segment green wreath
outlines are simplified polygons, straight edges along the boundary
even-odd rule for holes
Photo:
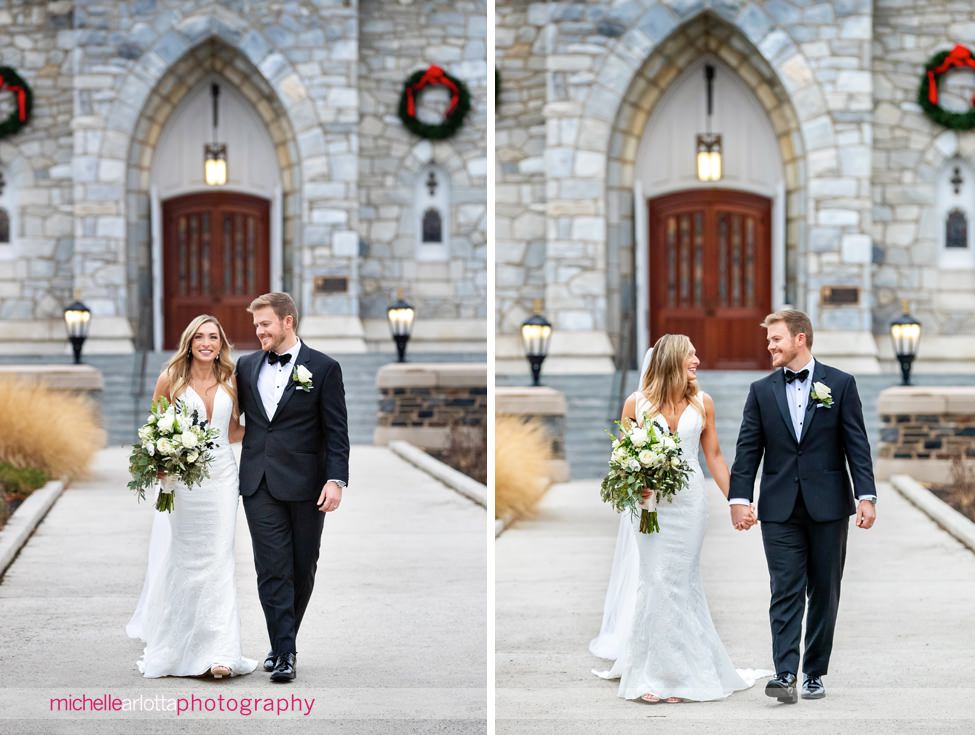
[[[463,82],[448,74],[440,67],[432,65],[427,69],[415,72],[406,80],[400,99],[398,113],[405,127],[415,134],[428,140],[442,140],[452,137],[460,128],[471,107],[469,91]],[[444,86],[451,92],[451,100],[443,121],[438,124],[430,124],[420,121],[416,115],[416,98],[426,86]]]
[[[29,122],[32,108],[32,92],[29,86],[17,73],[13,68],[6,66],[0,66],[0,91],[8,91],[14,94],[15,98],[14,110],[0,124],[0,139],[16,134],[21,129]]]
[[[975,57],[969,49],[959,44],[950,51],[943,51],[931,57],[926,65],[918,95],[918,103],[931,120],[947,128],[955,130],[968,130],[975,129],[975,99],[972,100],[972,106],[967,112],[961,113],[951,112],[941,107],[938,101],[939,94],[937,84],[938,79],[950,70],[956,68],[975,68]]]

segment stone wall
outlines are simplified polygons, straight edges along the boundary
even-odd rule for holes
[[[908,474],[919,480],[942,482],[948,477],[951,460],[958,457],[975,462],[975,388],[925,388],[899,387],[883,390],[878,401],[878,410],[882,423],[880,445],[878,449],[877,472],[878,479],[885,479],[894,474]]]
[[[378,0],[360,1],[359,95],[361,114],[359,127],[361,260],[361,304],[367,335],[385,345],[388,340],[385,311],[400,286],[418,313],[414,340],[421,344],[437,328],[462,344],[485,340],[487,269],[486,222],[486,139],[487,123],[486,4],[481,0],[389,3]],[[403,126],[396,113],[403,84],[409,75],[434,63],[465,83],[471,94],[471,108],[460,131],[447,141],[433,142],[417,137]],[[414,189],[424,167],[432,163],[445,170],[450,179],[449,254],[446,260],[418,261]]]
[[[965,0],[877,0],[874,4],[873,41],[874,132],[872,190],[874,212],[871,233],[874,244],[874,331],[884,343],[879,353],[894,365],[886,334],[889,322],[900,313],[900,299],[909,299],[911,313],[924,324],[925,335],[916,370],[938,369],[938,363],[946,364],[943,369],[970,369],[975,351],[975,268],[952,268],[939,264],[941,229],[945,226],[935,211],[938,178],[948,160],[957,155],[975,164],[975,133],[955,133],[930,121],[916,102],[924,66],[932,55],[960,43],[971,48],[975,42],[975,5]]]
[[[379,399],[377,427],[374,434],[374,444],[384,445],[394,440],[403,440],[425,449],[439,451],[448,448],[451,431],[467,427],[487,429],[487,380],[486,365],[455,363],[394,363],[382,367],[377,376]]]

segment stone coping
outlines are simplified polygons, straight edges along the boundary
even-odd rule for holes
[[[886,389],[880,393],[877,403],[877,411],[879,415],[900,414],[928,414],[932,415],[953,414],[975,414],[975,387],[960,386],[956,387],[917,387],[899,386]]]
[[[943,501],[908,475],[894,475],[889,481],[897,492],[927,515],[939,526],[975,553],[975,524],[965,516]]]
[[[392,363],[383,366],[377,373],[376,384],[379,389],[390,388],[487,387],[487,365],[483,363]]]
[[[497,387],[495,391],[496,400],[495,405],[496,413],[506,415],[536,415],[545,416],[549,415],[564,416],[567,412],[567,402],[564,394],[552,388],[541,386],[539,387]]]
[[[0,366],[0,380],[4,377],[12,377],[43,382],[53,389],[60,390],[77,390],[88,391],[103,390],[104,382],[102,372],[89,365],[4,364]]]

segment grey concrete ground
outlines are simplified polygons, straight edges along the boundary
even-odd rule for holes
[[[127,490],[126,449],[104,449],[90,479],[68,488],[0,582],[0,617],[4,639],[0,651],[0,733],[162,733],[176,730],[199,733],[305,731],[324,733],[482,733],[486,731],[486,524],[484,510],[381,447],[353,446],[350,486],[339,511],[327,517],[316,587],[298,639],[298,677],[295,683],[272,685],[263,671],[224,681],[190,678],[143,679],[135,667],[142,643],[127,638],[123,629],[136,603],[142,582],[153,510]],[[50,713],[49,697],[113,695],[165,708],[181,697],[288,698],[315,699],[310,716],[206,712],[176,716],[174,712]],[[261,660],[269,645],[257,594],[250,542],[242,507],[238,519],[236,557],[244,655]]]
[[[588,654],[587,643],[598,631],[619,517],[599,501],[597,480],[556,486],[547,494],[536,520],[516,522],[496,542],[496,733],[540,734],[641,733],[856,733],[860,735],[914,733],[973,733],[975,722],[975,556],[887,486],[879,486],[878,522],[870,531],[851,527],[837,631],[824,700],[782,705],[764,696],[762,683],[722,702],[649,705],[617,698],[617,683],[600,680],[590,674],[591,667],[605,668],[605,662]],[[733,531],[723,497],[712,484],[709,526],[702,561],[705,587],[715,625],[737,667],[772,669],[768,623],[768,578],[758,526],[747,532]]]

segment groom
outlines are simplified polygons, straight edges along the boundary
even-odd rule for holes
[[[770,617],[776,675],[766,686],[766,694],[783,702],[796,703],[801,625],[808,597],[802,691],[803,699],[818,699],[826,696],[821,677],[827,674],[838,607],[850,516],[856,513],[856,525],[867,530],[875,521],[876,492],[869,445],[854,377],[815,360],[810,353],[814,333],[808,316],[799,310],[785,309],[766,316],[767,343],[775,373],[752,384],[745,404],[731,476],[729,497],[733,527],[747,531],[756,521],[751,505],[756,472],[764,456],[757,520],[762,522],[762,537],[771,580]]]
[[[274,292],[255,298],[248,308],[263,350],[239,358],[236,370],[239,407],[246,418],[240,465],[240,490],[252,540],[259,594],[272,647],[263,664],[275,682],[293,681],[296,675],[296,636],[313,588],[325,515],[339,507],[348,478],[349,446],[346,409],[341,369],[337,361],[303,344],[297,337],[298,315],[295,303],[289,294]]]

